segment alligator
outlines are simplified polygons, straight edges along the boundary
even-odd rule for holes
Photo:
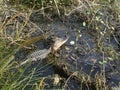
[[[40,50],[35,51],[26,57],[23,62],[22,62],[16,67],[19,67],[29,62],[31,62],[45,59],[48,55],[49,54],[52,52],[56,52],[65,42],[68,42],[66,41],[70,38],[68,37],[63,39],[63,38],[56,37],[55,39],[54,37],[54,44],[49,47],[51,48]]]

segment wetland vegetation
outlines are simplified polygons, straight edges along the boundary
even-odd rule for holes
[[[40,90],[53,89],[57,90],[61,89],[66,90],[120,90],[120,6],[120,0],[1,0],[0,3],[0,90]]]

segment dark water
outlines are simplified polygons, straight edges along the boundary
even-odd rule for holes
[[[31,20],[35,23],[44,31],[48,31],[52,33],[53,37],[56,36],[63,38],[63,37],[68,36],[70,37],[68,41],[65,43],[65,47],[60,50],[59,53],[59,57],[62,61],[63,60],[68,63],[73,67],[74,67],[74,70],[80,72],[81,70],[88,75],[90,75],[92,79],[94,79],[96,74],[101,72],[102,68],[103,70],[103,65],[99,63],[99,62],[103,60],[103,57],[105,58],[106,58],[110,55],[105,54],[104,57],[103,54],[100,50],[99,51],[98,44],[95,37],[97,37],[95,32],[91,30],[90,31],[87,27],[83,26],[81,22],[72,22],[70,21],[62,23],[60,20],[56,20],[55,22],[40,21],[41,19],[39,20],[37,16],[37,21],[35,18]],[[46,77],[48,78],[44,81],[46,82],[45,88],[48,89],[56,89],[65,88],[69,90],[80,90],[81,88],[81,87],[80,83],[72,79],[69,79],[65,87],[66,79],[64,78],[61,80],[60,80],[62,83],[55,86],[53,85],[55,72],[54,73],[54,68],[49,65],[48,65],[43,68],[37,71],[37,72],[42,71],[40,75],[36,76],[39,77]],[[105,68],[105,76],[107,80],[106,84],[112,87],[117,87],[120,81],[120,61],[118,60],[114,60],[112,61],[108,61],[108,63],[104,64]],[[114,37],[110,36],[110,39],[105,41],[103,47],[106,48],[109,46],[111,46],[114,48],[118,47],[117,46],[117,44],[115,40],[114,41]],[[36,45],[41,49],[46,47],[44,43],[42,42],[37,42]],[[89,90],[88,87],[82,87],[83,90]],[[42,32],[38,31],[39,32],[33,34],[38,35]],[[35,67],[37,64],[38,63],[34,63],[32,67]],[[71,43],[69,42],[74,41],[74,45],[69,44]],[[44,64],[41,65],[44,66]],[[67,50],[66,48],[67,46]],[[91,71],[92,70],[94,71]]]

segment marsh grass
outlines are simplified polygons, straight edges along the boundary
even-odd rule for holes
[[[15,59],[15,54],[20,50],[22,42],[24,45],[25,41],[28,42],[28,43],[23,46],[25,46],[29,45],[29,41],[27,41],[30,37],[31,33],[35,31],[36,30],[32,30],[26,33],[25,30],[25,29],[29,29],[29,18],[31,14],[32,10],[24,16],[22,22],[20,22],[18,18],[21,18],[21,14],[23,17],[24,13],[19,11],[17,12],[13,10],[6,8],[8,9],[2,7],[0,10],[1,11],[0,16],[1,14],[0,21],[0,89],[3,90],[23,90],[28,86],[31,81],[38,79],[37,82],[42,78],[35,78],[33,77],[35,73],[37,67],[36,67],[33,69],[29,70],[30,73],[27,73],[28,71],[28,68],[30,64],[26,65],[26,67],[22,67],[18,68],[15,67],[19,64],[18,63]],[[35,42],[36,41],[32,41],[30,44]],[[41,74],[40,72],[39,70],[39,74]],[[31,87],[33,84],[32,82]],[[11,11],[12,13],[12,14],[10,13]],[[2,9],[4,10],[1,10]],[[37,39],[38,41],[38,38]]]
[[[9,0],[9,2],[5,2],[6,4],[10,4],[17,8],[17,9],[21,11],[17,11],[13,9],[12,16],[9,12],[11,10],[3,9],[4,7],[1,3],[1,8],[3,12],[0,13],[1,17],[0,20],[0,89],[3,90],[25,90],[28,85],[32,86],[34,90],[39,90],[45,87],[41,85],[43,85],[44,81],[45,78],[34,78],[34,75],[37,69],[33,69],[29,74],[25,75],[27,71],[27,67],[25,68],[19,68],[17,69],[13,66],[17,65],[17,63],[14,59],[15,55],[22,45],[23,47],[33,43],[35,42],[34,39],[33,39],[29,40],[30,35],[34,32],[36,31],[34,30],[28,31],[26,34],[25,31],[24,31],[27,25],[30,26],[29,21],[31,15],[34,10],[40,12],[45,15],[50,16],[50,18],[55,15],[60,17],[60,18],[64,17],[68,17],[77,12],[78,13],[80,13],[76,16],[83,19],[83,24],[92,30],[91,32],[93,33],[97,43],[98,49],[101,53],[103,55],[103,59],[101,63],[103,67],[102,68],[101,73],[97,74],[96,73],[95,80],[96,86],[96,90],[107,90],[105,74],[105,64],[108,59],[106,60],[104,56],[105,54],[109,55],[110,59],[120,59],[119,57],[119,53],[116,52],[113,47],[109,46],[105,49],[104,44],[106,40],[110,40],[110,36],[115,34],[114,33],[117,26],[118,28],[120,21],[120,1],[118,0],[20,0]],[[22,14],[23,18],[22,23],[15,19],[21,17]],[[26,11],[26,7],[32,9],[26,13],[24,12],[24,8]],[[35,79],[39,79],[33,84],[28,84]],[[81,81],[81,83],[85,81],[85,75],[83,75],[83,81]],[[6,29],[9,29],[11,24],[13,25],[12,29],[8,30]],[[37,41],[42,38],[41,37],[41,36],[35,39]],[[88,81],[90,81],[90,74],[88,77]],[[26,28],[31,30],[31,27]],[[82,89],[82,84],[81,87]]]

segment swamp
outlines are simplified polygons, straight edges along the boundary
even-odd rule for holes
[[[120,0],[0,0],[0,90],[120,90],[120,6]]]

